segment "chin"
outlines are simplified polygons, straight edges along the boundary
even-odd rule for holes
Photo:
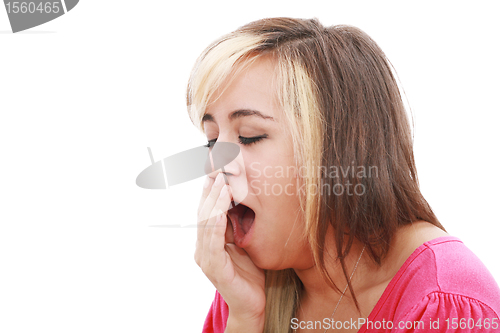
[[[267,270],[280,270],[285,269],[291,267],[286,266],[283,260],[283,254],[272,250],[273,249],[267,249],[263,247],[259,247],[254,250],[252,246],[251,248],[245,249],[251,259],[256,266],[262,269]]]

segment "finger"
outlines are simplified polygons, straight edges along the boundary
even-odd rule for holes
[[[233,265],[238,269],[245,272],[250,275],[258,277],[262,277],[263,270],[255,265],[245,250],[236,246],[235,244],[225,244],[225,251],[228,253]]]
[[[199,202],[198,209],[198,216],[200,212],[207,197],[211,190],[212,186],[214,182],[214,179],[207,175],[204,183],[201,197]]]
[[[225,250],[225,234],[227,226],[228,221],[226,213],[221,210],[219,210],[217,215],[215,224],[213,228],[208,251],[210,266],[210,270],[214,272],[222,272],[222,269],[227,265],[228,256]]]
[[[226,213],[227,223],[227,224],[225,236],[225,243],[234,243],[234,231],[233,226],[230,220],[227,216],[227,214]]]
[[[211,188],[209,186],[209,193],[204,202],[200,212],[198,216],[197,241],[197,249],[199,248],[202,254],[201,257],[205,251],[207,242],[203,241],[205,237],[210,237],[210,234],[207,235],[207,225],[209,222],[210,215],[213,209],[217,199],[219,197],[221,188],[224,185],[221,174],[218,174],[214,183]]]
[[[211,177],[207,175],[207,179],[205,181],[203,190],[198,209],[197,233],[197,237],[195,255],[195,259],[198,265],[200,265],[204,250],[203,249],[203,239],[205,231],[205,226],[208,221],[206,214],[202,212],[204,206],[207,198],[212,191],[216,191],[218,189],[214,185],[215,180]]]
[[[224,211],[229,206],[230,202],[230,191],[228,186],[225,184],[221,191],[214,208],[208,221],[205,227],[205,231],[203,235],[203,247],[204,251],[207,250],[210,252],[210,248],[212,245],[212,239],[215,237],[219,237],[220,233],[222,233],[222,240],[215,244],[217,245],[219,251],[224,249],[224,243],[225,227],[223,228],[217,225],[217,219]],[[212,258],[208,258],[211,265],[213,263]],[[219,245],[221,241],[222,245]],[[208,252],[207,255],[211,255]]]
[[[204,184],[204,186],[198,209],[198,218],[197,225],[198,223],[197,235],[197,249],[200,244],[198,242],[199,241],[203,239],[204,226],[207,222],[207,218],[202,214],[202,210],[207,198],[209,194],[212,190],[213,189],[214,179],[213,179],[209,176],[207,176],[207,178]]]
[[[220,173],[216,179],[204,203],[198,218],[197,243],[197,249],[195,257],[197,262],[209,260],[207,253],[214,225],[215,223],[215,216],[218,208],[219,209],[226,211],[230,203],[229,195],[225,195],[223,199],[217,204],[220,196],[222,187],[225,186]],[[230,191],[228,187],[226,191]],[[217,205],[216,209],[213,208]]]
[[[220,194],[221,189],[224,185],[222,174],[219,173],[216,178],[214,183],[211,188],[210,191],[203,204],[199,214],[199,221],[200,225],[204,225],[210,217],[216,202]]]

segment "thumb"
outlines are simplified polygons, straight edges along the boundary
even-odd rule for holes
[[[234,232],[233,227],[231,221],[227,215],[227,223],[225,235],[225,243],[234,243]]]

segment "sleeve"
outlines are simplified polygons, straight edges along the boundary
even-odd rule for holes
[[[478,300],[461,295],[448,293],[435,292],[428,295],[411,309],[401,320],[395,320],[393,332],[401,333],[405,332],[426,333],[439,333],[443,332],[450,333],[454,332],[467,333],[487,333],[500,332],[500,320],[498,314],[488,305]]]
[[[210,308],[204,324],[202,333],[224,333],[227,323],[229,311],[228,307],[226,303],[218,291],[216,291],[215,297]]]

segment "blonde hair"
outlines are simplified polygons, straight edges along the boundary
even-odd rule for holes
[[[250,23],[212,43],[197,60],[189,81],[187,92],[188,113],[194,125],[203,132],[202,119],[208,104],[213,101],[235,73],[260,57],[269,56],[275,61],[278,86],[277,94],[286,119],[286,128],[292,135],[296,166],[307,172],[300,175],[300,180],[305,187],[305,193],[298,192],[306,227],[304,232],[311,246],[315,263],[330,286],[339,290],[327,272],[323,253],[327,227],[333,226],[337,253],[344,275],[348,281],[345,259],[355,238],[366,245],[366,250],[374,261],[379,264],[388,251],[388,245],[396,229],[401,226],[422,219],[443,228],[419,191],[418,183],[412,148],[411,131],[398,88],[387,59],[375,42],[361,30],[348,26],[323,27],[318,21],[286,18],[271,18]],[[291,322],[300,301],[301,282],[292,268],[279,271],[266,270],[266,317],[264,333],[291,332]],[[318,167],[350,166],[352,160],[363,166],[377,166],[378,178],[360,178],[350,174],[326,180],[330,186],[348,181],[353,185],[362,184],[367,192],[362,196],[335,195],[323,196],[316,189],[322,188],[325,174],[317,172]],[[352,287],[349,282],[350,291],[358,307]]]

